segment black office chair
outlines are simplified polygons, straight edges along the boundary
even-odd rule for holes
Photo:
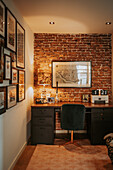
[[[61,128],[65,130],[71,130],[71,141],[67,143],[74,143],[73,138],[73,131],[76,130],[82,130],[84,129],[85,115],[85,106],[81,104],[64,104],[63,106],[62,104],[61,115]]]

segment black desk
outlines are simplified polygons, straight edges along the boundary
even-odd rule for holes
[[[31,117],[31,143],[34,144],[53,144],[54,142],[54,129],[55,113],[56,111],[60,111],[62,104],[68,103],[71,104],[84,104],[86,109],[87,123],[87,130],[88,136],[91,141],[91,144],[104,144],[104,142],[103,137],[108,133],[113,133],[113,105],[105,104],[93,104],[89,103],[73,102],[58,102],[60,103],[50,104],[33,104],[31,107],[32,116]]]

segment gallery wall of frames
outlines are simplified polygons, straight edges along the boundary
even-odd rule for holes
[[[19,102],[23,101],[25,98],[25,30],[17,20],[13,14],[1,0],[0,1],[0,85],[1,83],[0,90],[0,114],[2,114],[8,109],[14,106]],[[9,81],[9,85],[8,86],[4,86],[3,80],[4,81],[7,80]],[[4,49],[6,49],[8,50],[10,55],[8,55],[4,53]]]

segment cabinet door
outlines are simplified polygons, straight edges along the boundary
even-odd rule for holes
[[[31,143],[34,144],[53,144],[54,142],[54,108],[40,108],[36,107],[38,108],[32,108],[31,125]]]
[[[102,109],[96,108],[97,109],[92,109],[91,118],[91,144],[105,144],[105,143],[104,139],[103,139],[105,135],[111,132],[113,132],[113,109],[106,108]]]
[[[53,144],[54,142],[54,137],[53,128],[52,130],[51,126],[46,127],[42,126],[34,126],[32,130],[32,144]]]

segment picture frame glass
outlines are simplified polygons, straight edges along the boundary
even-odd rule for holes
[[[14,68],[12,68],[12,84],[17,84],[18,82],[18,70]]]
[[[5,55],[5,78],[6,80],[10,80],[11,78],[11,57],[7,55]]]
[[[15,106],[17,101],[17,96],[16,85],[11,86],[13,85],[7,87],[7,108],[9,108]]]
[[[12,61],[12,67],[15,68],[16,68],[16,54],[12,52],[10,52],[10,54]]]
[[[83,94],[82,97],[82,102],[89,102],[89,94]]]
[[[6,110],[6,88],[4,87],[0,87],[0,114],[3,114]]]
[[[23,28],[21,27],[19,23],[17,23],[17,67],[24,68],[25,68],[25,32]]]
[[[7,48],[8,48],[13,51],[16,52],[16,20],[12,14],[11,14],[9,10],[7,10]]]
[[[56,82],[58,82],[58,87],[91,87],[91,62],[89,61],[86,62],[82,61],[63,61],[65,62],[61,61],[60,62],[58,61],[53,61],[52,64],[52,87],[56,87]]]
[[[3,37],[5,37],[5,6],[2,2],[1,0],[0,3],[0,35]]]
[[[18,77],[19,75],[19,79],[18,84],[19,82],[18,87],[18,100],[19,102],[25,99],[25,71],[23,70],[19,70],[19,71],[18,75],[19,73]]]
[[[1,37],[0,39],[0,83],[4,83],[3,82],[4,68],[4,41]]]

